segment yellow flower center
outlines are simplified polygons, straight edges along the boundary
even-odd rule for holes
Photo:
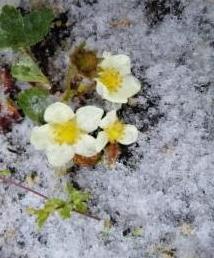
[[[118,71],[114,68],[105,68],[107,69],[103,69],[99,74],[99,80],[107,87],[110,92],[114,92],[118,90],[120,87],[122,83],[122,77],[119,71]]]
[[[54,138],[57,143],[62,144],[66,143],[67,144],[73,144],[77,142],[80,137],[81,133],[81,130],[77,125],[76,121],[74,119],[63,123],[57,124],[53,124],[52,126]]]
[[[119,139],[124,135],[124,131],[125,127],[123,123],[118,120],[117,120],[106,128],[104,130],[106,133],[110,142],[113,143],[117,141]]]

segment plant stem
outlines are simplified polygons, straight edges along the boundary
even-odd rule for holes
[[[89,214],[87,214],[83,213],[76,211],[75,212],[81,215],[86,216],[90,218],[94,219],[98,221],[101,221],[101,219],[96,216]]]
[[[9,178],[5,178],[4,176],[0,176],[0,179],[2,182],[7,184],[16,186],[22,189],[23,190],[30,192],[44,199],[48,200],[49,198],[46,196],[30,188],[23,185],[19,182],[17,182]],[[82,213],[78,211],[74,211],[74,212],[87,217],[90,218],[94,219],[98,221],[102,220],[101,219],[93,215]]]
[[[0,180],[4,183],[17,186],[18,187],[24,190],[32,193],[36,195],[45,199],[48,199],[48,197],[34,190],[23,185],[19,182],[17,182],[11,179],[7,178],[3,177],[5,176],[0,176]]]
[[[37,61],[30,48],[23,48],[23,52],[30,57],[31,57],[32,60],[36,63],[37,63]]]
[[[73,96],[73,92],[71,88],[71,82],[74,77],[76,74],[76,70],[74,66],[70,63],[69,63],[66,74],[65,79],[65,89],[64,93],[62,97],[62,101],[66,102]]]

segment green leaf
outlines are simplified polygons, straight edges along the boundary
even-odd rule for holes
[[[6,176],[11,175],[11,174],[10,170],[0,170],[0,176]]]
[[[41,228],[47,220],[50,214],[46,212],[41,210],[41,212],[40,210],[37,214],[37,220],[36,221],[39,228]]]
[[[12,76],[18,80],[26,82],[35,82],[40,83],[47,86],[48,87],[49,82],[45,75],[42,73],[38,65],[28,56],[22,56],[18,62],[14,65],[12,65],[11,72],[12,72]]]
[[[30,215],[32,215],[36,216],[36,222],[39,228],[41,228],[47,220],[50,214],[51,213],[46,212],[46,210],[44,209],[39,209],[41,210],[38,209],[28,208],[27,211]]]
[[[28,208],[27,211],[29,214],[36,216],[36,222],[39,228],[41,228],[47,220],[51,214],[52,214],[58,209],[65,206],[65,202],[64,201],[57,198],[55,198],[47,200],[43,208],[40,209]]]
[[[17,103],[19,107],[23,110],[24,114],[30,118],[32,120],[38,123],[43,123],[44,121],[43,117],[45,109],[49,106],[51,102],[48,91],[40,88],[31,88],[26,90],[25,90],[18,95],[18,101]]]
[[[26,42],[27,46],[31,46],[34,45],[40,41],[48,34],[50,25],[54,17],[52,10],[48,9],[44,9],[42,10],[32,11],[30,14],[26,15],[23,17],[24,27],[24,32],[26,36]]]
[[[22,16],[19,10],[12,6],[5,5],[2,9],[0,16],[0,48],[5,48],[9,47],[14,48],[25,48],[34,45],[43,39],[47,34],[49,30],[50,24],[54,17],[53,12],[49,9],[45,9],[37,11],[34,11],[29,14]]]
[[[62,219],[66,219],[71,217],[71,207],[68,205],[66,205],[62,208],[58,209],[58,213]]]
[[[17,48],[19,45],[22,46],[24,45],[25,39],[24,31],[23,26],[23,21],[22,17],[20,13],[15,7],[6,5],[2,9],[2,11],[0,17],[0,48],[4,48],[8,47]]]
[[[89,193],[80,191],[74,188],[71,184],[67,184],[66,189],[66,190],[68,194],[68,201],[73,208],[73,210],[77,211],[81,213],[86,213],[88,208],[87,205],[88,200],[90,199],[90,195]]]
[[[65,203],[63,200],[56,198],[51,198],[53,199],[49,199],[46,203],[44,207],[45,210],[50,213],[54,211],[60,207],[64,207]]]

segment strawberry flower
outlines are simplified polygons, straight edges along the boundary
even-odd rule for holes
[[[109,53],[103,53],[103,60],[99,66],[100,71],[96,79],[97,85],[96,89],[98,94],[102,96],[105,99],[111,102],[118,103],[127,103],[128,99],[135,94],[140,91],[141,85],[138,79],[134,77],[131,73],[131,64],[130,59],[127,55],[121,54],[116,55],[112,55]]]
[[[108,142],[113,143],[119,143],[124,145],[128,145],[133,143],[137,141],[138,136],[138,132],[137,128],[133,125],[127,124],[125,124],[118,119],[117,115],[115,110],[108,112],[104,118],[100,121],[99,127],[103,129],[103,131],[99,132],[96,140],[97,152],[99,152],[105,147]]]
[[[55,103],[50,105],[46,110],[44,114],[44,120],[48,123],[44,125],[39,127],[35,127],[32,131],[31,138],[31,142],[37,150],[44,150],[47,156],[49,163],[54,166],[59,167],[64,165],[68,162],[77,154],[87,157],[93,156],[97,153],[96,144],[96,139],[88,134],[96,130],[100,123],[101,119],[103,115],[103,110],[94,106],[88,106],[82,107],[77,110],[75,114],[69,106],[60,102]]]

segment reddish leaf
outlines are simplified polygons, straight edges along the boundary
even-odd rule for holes
[[[107,161],[108,165],[112,166],[113,164],[114,166],[121,153],[120,147],[119,144],[115,143],[111,143],[108,145],[107,146],[105,150],[105,157]]]
[[[94,156],[90,157],[86,157],[79,155],[76,154],[73,159],[74,164],[84,167],[92,166],[96,165],[100,158],[100,155],[98,154]]]

